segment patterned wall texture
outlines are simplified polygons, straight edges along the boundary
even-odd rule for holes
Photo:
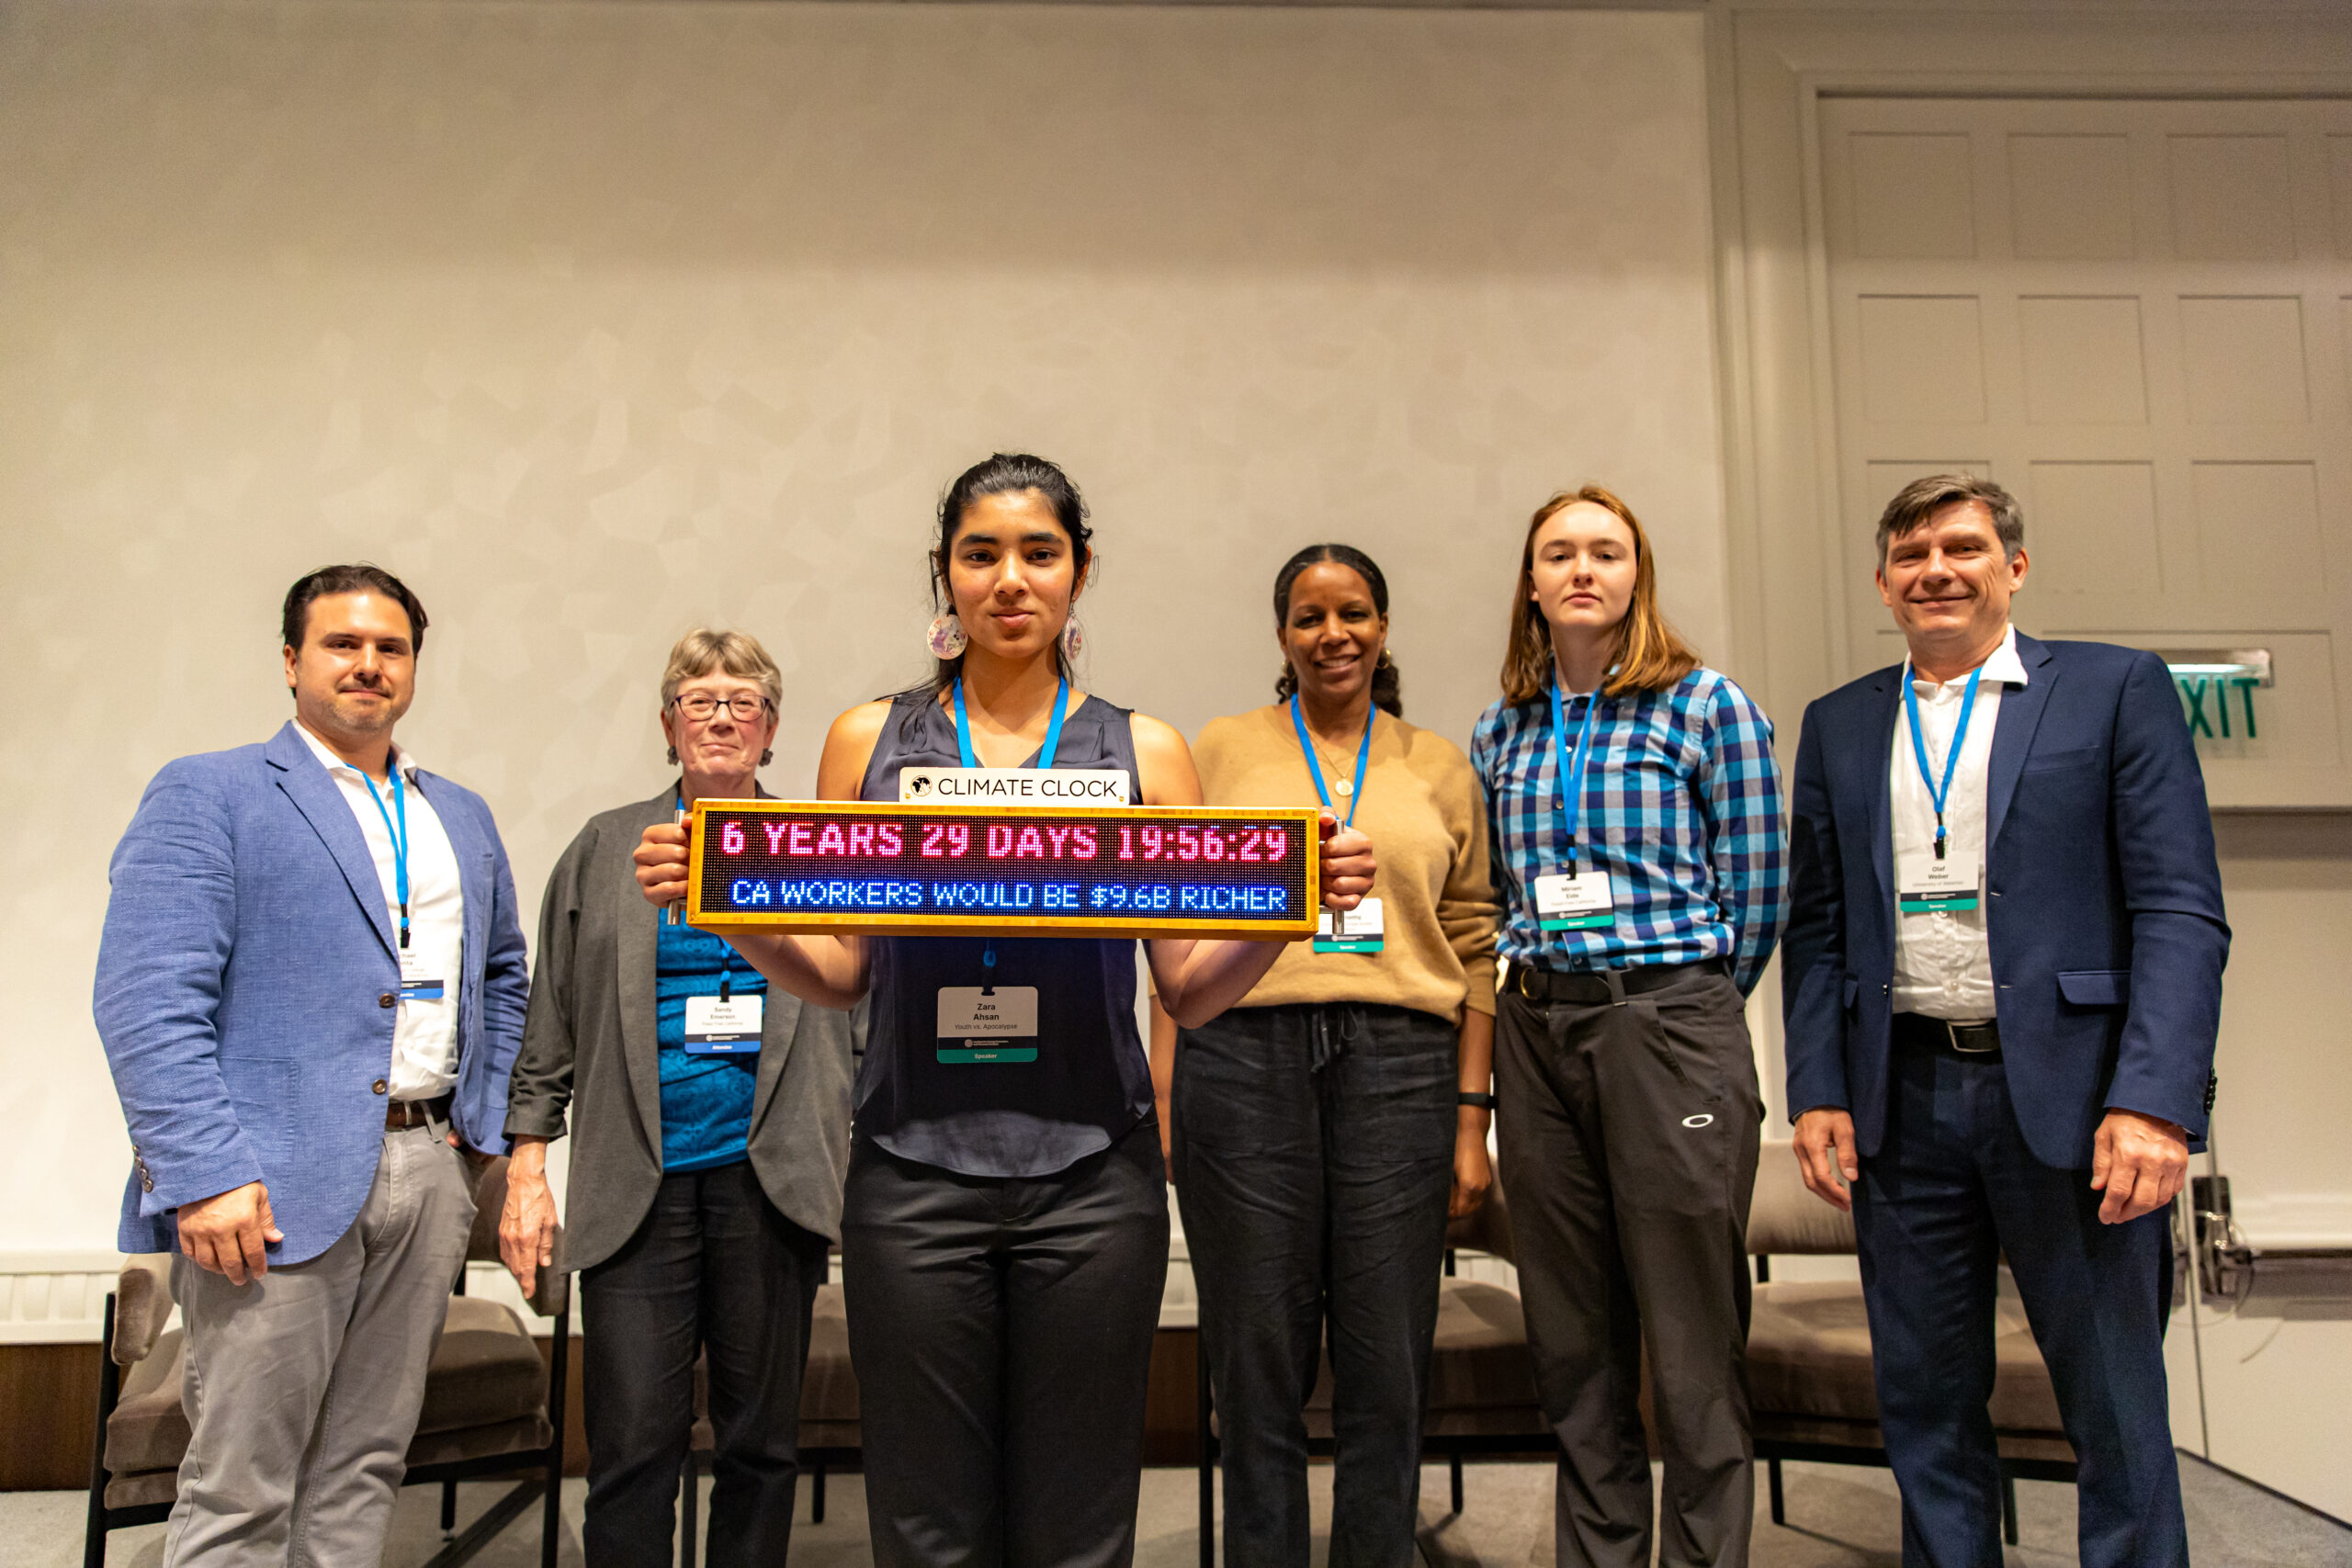
[[[107,1247],[127,1150],[87,1010],[107,857],[145,781],[170,756],[262,739],[286,716],[273,623],[287,581],[322,560],[373,558],[416,583],[435,617],[406,741],[427,761],[489,795],[529,903],[583,816],[660,785],[654,684],[669,641],[700,621],[752,629],[788,672],[775,789],[804,790],[829,716],[920,674],[926,525],[944,481],[993,447],[1031,447],[1068,464],[1096,509],[1103,576],[1086,604],[1093,687],[1185,728],[1266,699],[1276,667],[1265,596],[1272,568],[1298,544],[1335,536],[1371,549],[1388,568],[1410,716],[1461,739],[1490,693],[1520,527],[1551,488],[1603,478],[1642,510],[1661,543],[1669,610],[1719,658],[1727,638],[1710,340],[1708,197],[1700,20],[1687,15],[793,5],[178,5],[17,0],[0,19],[0,1097],[17,1110],[0,1154],[0,1249]]]

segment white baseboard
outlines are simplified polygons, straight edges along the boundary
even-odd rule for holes
[[[75,1343],[99,1340],[104,1300],[115,1285],[120,1268],[120,1254],[94,1250],[0,1252],[0,1344]]]

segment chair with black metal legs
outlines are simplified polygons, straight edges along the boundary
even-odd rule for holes
[[[561,1230],[558,1230],[556,1266],[540,1271],[531,1306],[554,1321],[551,1357],[544,1362],[527,1327],[510,1307],[464,1295],[461,1273],[432,1358],[417,1431],[409,1448],[403,1485],[440,1483],[444,1544],[425,1568],[457,1568],[537,1501],[541,1505],[541,1568],[554,1568],[560,1532],[560,1501],[570,1327],[570,1279],[560,1269]],[[185,1358],[182,1330],[165,1327],[174,1309],[168,1254],[129,1256],[104,1307],[97,1427],[85,1528],[85,1568],[104,1568],[107,1537],[111,1530],[168,1518],[191,1431],[180,1399]],[[505,1190],[505,1160],[486,1167],[477,1187],[477,1217],[466,1254],[469,1262],[498,1260],[496,1225]],[[530,1472],[460,1534],[454,1529],[458,1482]]]

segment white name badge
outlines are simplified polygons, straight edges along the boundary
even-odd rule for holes
[[[900,770],[900,804],[1052,806],[1060,807],[1129,805],[1129,774],[1119,769],[909,768]]]
[[[1897,877],[1899,911],[1906,914],[1969,911],[1979,906],[1978,865],[1974,861],[1949,857],[1939,861],[1930,851],[1900,855]]]
[[[438,1001],[446,998],[445,979],[431,976],[422,957],[413,951],[402,950],[399,955],[400,978],[399,996],[402,1001]]]
[[[1313,940],[1313,951],[1317,953],[1378,953],[1384,949],[1385,919],[1382,899],[1368,897],[1362,899],[1355,908],[1337,914],[1327,906],[1319,910],[1317,934]]]
[[[1558,874],[1537,876],[1533,886],[1540,929],[1546,931],[1601,930],[1613,925],[1613,895],[1607,872],[1589,869],[1573,875]]]
[[[937,993],[938,1060],[959,1065],[1034,1062],[1037,1057],[1039,992],[1035,987],[944,987]]]
[[[764,995],[755,992],[723,999],[715,996],[689,996],[684,1002],[684,1049],[689,1055],[756,1054],[761,1048]]]

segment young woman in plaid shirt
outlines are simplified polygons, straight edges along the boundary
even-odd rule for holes
[[[1651,1477],[1637,1399],[1645,1342],[1664,1459],[1661,1563],[1744,1563],[1753,1510],[1752,1450],[1743,1369],[1750,1291],[1744,1236],[1763,1114],[1743,1002],[1766,965],[1785,918],[1784,811],[1769,720],[1731,680],[1703,666],[1658,614],[1650,543],[1629,507],[1601,487],[1557,494],[1533,514],[1523,547],[1499,699],[1478,720],[1470,755],[1486,794],[1506,964],[1497,1016],[1498,1133],[1540,1396],[1560,1442],[1555,1531],[1560,1565],[1646,1565],[1651,1560]]]

